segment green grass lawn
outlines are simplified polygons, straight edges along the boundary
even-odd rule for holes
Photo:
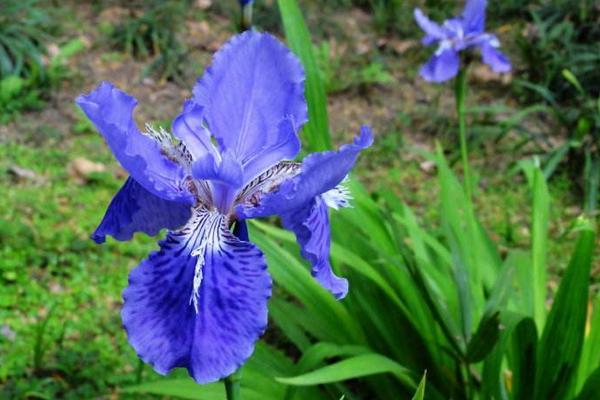
[[[120,294],[127,282],[128,269],[138,262],[155,246],[153,239],[139,236],[132,243],[122,244],[110,240],[103,246],[97,245],[88,238],[120,183],[113,173],[96,174],[85,184],[77,184],[67,172],[67,164],[78,155],[100,162],[112,162],[111,157],[99,135],[86,135],[64,143],[49,142],[37,148],[14,144],[0,145],[0,191],[3,195],[0,200],[0,321],[14,332],[14,339],[0,336],[0,381],[7,382],[0,388],[0,398],[24,398],[39,393],[41,398],[53,398],[61,393],[67,398],[86,398],[106,391],[108,387],[134,381],[138,363],[134,353],[127,344],[120,322]],[[13,164],[36,173],[35,180],[17,181],[6,172]]]

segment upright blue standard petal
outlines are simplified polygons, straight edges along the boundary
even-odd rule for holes
[[[194,101],[204,109],[205,117],[210,132],[218,141],[222,148],[231,151],[243,167],[244,173],[244,182],[248,182],[265,169],[281,160],[294,158],[300,148],[297,132],[307,120],[307,107],[304,95],[304,74],[302,66],[296,57],[271,35],[248,31],[231,40],[217,53],[211,66],[194,88]]]
[[[462,16],[463,24],[465,32],[474,33],[483,33],[485,29],[485,12],[487,1],[485,0],[467,0],[465,6]]]

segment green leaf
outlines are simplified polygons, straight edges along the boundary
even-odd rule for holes
[[[486,289],[491,290],[501,267],[501,260],[493,244],[475,217],[471,204],[458,180],[448,165],[439,145],[437,151],[438,156],[437,161],[440,189],[441,211],[443,232],[451,250],[454,280],[459,305],[462,334],[465,342],[469,342],[472,330],[476,328],[476,324],[484,314]]]
[[[502,266],[501,269],[491,290],[485,305],[485,315],[489,315],[495,312],[506,309],[506,302],[507,304],[509,299],[513,294],[513,279],[515,270],[511,264],[505,262]]]
[[[561,145],[557,148],[548,154],[545,158],[545,164],[543,169],[544,175],[546,179],[550,179],[560,163],[564,160],[570,149],[573,144],[573,141],[567,141]]]
[[[580,83],[576,77],[571,71],[567,69],[563,69],[562,72],[563,77],[573,85],[577,90],[580,94],[585,95],[585,92],[582,87]]]
[[[199,385],[189,378],[177,379],[161,380],[153,382],[145,383],[121,389],[120,392],[125,393],[139,393],[166,396],[172,396],[183,399],[202,400],[225,400],[225,389],[223,384],[219,382],[205,385]]]
[[[412,400],[424,400],[426,381],[426,372],[425,372],[418,386],[414,396],[413,395]]]
[[[62,65],[68,60],[75,55],[85,49],[85,45],[83,41],[79,38],[75,38],[62,45],[59,49],[58,54],[50,60],[50,67],[57,67]]]
[[[584,210],[588,215],[592,215],[596,210],[598,202],[598,192],[600,184],[600,159],[592,151],[588,146],[585,150],[584,185],[584,191],[585,195],[584,200]]]
[[[318,366],[328,358],[346,356],[354,356],[369,353],[370,349],[362,346],[350,345],[341,345],[330,343],[320,342],[307,349],[302,356],[296,366],[297,372],[304,372],[315,368]]]
[[[535,322],[530,318],[525,318],[518,323],[511,335],[510,352],[513,382],[513,400],[528,400],[532,398],[533,394],[535,379],[535,364],[537,344],[538,340]]]
[[[411,371],[392,360],[379,354],[373,353],[369,353],[349,358],[299,376],[283,378],[285,377],[276,378],[279,382],[291,385],[296,385],[300,386],[313,385],[344,381],[350,379],[358,378],[376,374],[389,373],[393,375],[405,385],[410,388],[417,388]]]
[[[22,91],[25,85],[25,80],[15,75],[10,75],[0,80],[0,103],[5,103],[13,99],[19,95]]]
[[[327,102],[325,90],[313,50],[310,34],[296,0],[278,0],[279,7],[286,37],[288,44],[292,50],[300,59],[304,67],[306,75],[305,89],[308,106],[309,122],[303,127],[304,143],[304,148],[311,152],[327,150],[331,148],[331,144],[328,125]]]
[[[476,363],[482,361],[494,347],[500,336],[500,312],[496,310],[496,312],[488,316],[483,317],[475,333],[468,344],[466,358],[471,363]]]
[[[548,244],[548,224],[549,218],[550,198],[545,178],[543,173],[539,167],[532,162],[522,162],[522,166],[528,179],[532,192],[533,197],[532,218],[532,277],[530,285],[530,290],[523,288],[524,294],[531,296],[531,303],[533,306],[533,316],[539,331],[544,325],[546,314],[545,306],[546,302],[546,259]]]
[[[508,309],[526,316],[531,316],[533,319],[533,300],[530,291],[533,272],[531,268],[531,252],[516,249],[509,252],[505,261],[505,265],[514,270],[514,280],[512,294],[508,300]]]
[[[600,296],[597,296],[590,310],[585,332],[586,332],[578,374],[578,381],[577,388],[579,389],[583,386],[584,382],[587,378],[596,368],[600,367]]]
[[[600,398],[600,366],[591,374],[585,383],[582,389],[578,395],[575,400],[596,400]]]
[[[276,322],[277,326],[287,338],[289,340],[299,349],[303,351],[311,345],[310,340],[303,329],[301,323],[298,319],[297,309],[296,305],[290,303],[282,300],[275,296],[274,298],[270,299],[268,307],[269,309],[269,316]],[[289,307],[294,307],[294,309],[290,311]]]
[[[46,330],[47,330],[49,321],[53,318],[55,312],[58,306],[58,302],[51,305],[51,306],[46,316],[40,321],[36,327],[35,332],[35,342],[33,348],[33,360],[34,370],[37,371],[42,368],[42,362],[45,354],[48,349],[48,343],[46,343]]]
[[[274,376],[279,375],[294,368],[292,362],[277,350],[259,341],[253,355],[243,367],[241,374],[241,399],[248,400],[281,399],[285,396],[286,387],[273,379]],[[140,393],[174,397],[183,399],[222,400],[226,399],[224,383],[220,382],[204,385],[199,385],[190,378],[177,378],[173,379],[164,379],[119,389],[124,393]],[[302,398],[321,399],[320,394],[311,388],[302,388]]]
[[[264,252],[267,258],[270,271],[275,281],[298,299],[305,305],[308,312],[303,314],[310,317],[309,323],[317,323],[323,328],[321,332],[327,332],[329,337],[335,337],[339,340],[346,340],[357,343],[365,343],[364,335],[359,322],[351,316],[347,309],[326,290],[319,285],[310,274],[307,267],[298,260],[298,251],[297,246],[293,253],[271,239],[278,237],[293,241],[293,234],[263,223],[252,221],[252,227],[258,227],[251,232],[251,238]]]
[[[507,311],[500,314],[501,322],[504,328],[500,335],[500,339],[489,355],[485,358],[481,377],[482,386],[481,391],[483,399],[502,399],[506,397],[504,394],[506,390],[504,383],[504,377],[502,372],[505,359],[505,354],[511,340],[515,327],[523,320],[523,316],[513,312]]]
[[[540,341],[540,345],[538,349],[535,394],[535,399],[546,399],[550,397],[557,398],[571,394],[575,375],[578,366],[583,344],[588,300],[589,278],[594,245],[595,234],[589,222],[587,227],[582,228],[572,258],[561,282]]]

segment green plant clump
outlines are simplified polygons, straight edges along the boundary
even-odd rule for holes
[[[22,110],[41,109],[51,90],[56,87],[65,74],[65,70],[62,63],[57,62],[54,58],[50,59],[46,56],[46,44],[52,33],[56,32],[56,25],[52,18],[52,13],[45,2],[38,0],[5,0],[0,5],[0,123],[6,123]],[[64,51],[59,57],[64,61]]]
[[[519,36],[516,42],[524,65],[515,83],[516,93],[526,104],[541,103],[549,108],[554,118],[567,136],[567,140],[552,148],[546,156],[545,171],[548,178],[561,162],[566,165],[576,179],[583,176],[582,192],[584,193],[584,205],[588,212],[594,212],[597,208],[600,179],[600,67],[600,10],[594,1],[583,0],[575,3],[568,1],[544,2],[531,10],[530,15],[531,20],[525,27],[523,35]]]
[[[141,3],[135,2],[128,4],[129,16],[112,30],[109,40],[113,47],[129,54],[138,59],[153,59],[144,71],[144,75],[154,74],[169,80],[177,80],[181,78],[183,72],[182,67],[185,60],[186,49],[184,44],[176,37],[182,28],[187,7],[185,1],[169,1],[154,0]]]

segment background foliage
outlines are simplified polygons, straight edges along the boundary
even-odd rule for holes
[[[243,399],[383,399],[398,398],[595,399],[600,397],[600,305],[595,227],[600,166],[597,143],[600,125],[599,9],[593,0],[490,2],[487,25],[499,33],[516,67],[511,80],[502,81],[473,68],[467,113],[475,184],[472,204],[461,185],[452,88],[424,86],[415,73],[428,53],[417,44],[421,34],[412,21],[412,9],[419,5],[438,21],[456,12],[460,5],[441,1],[355,0],[317,1],[269,0],[256,2],[256,25],[283,36],[305,65],[311,122],[302,133],[306,151],[322,150],[347,140],[361,121],[375,125],[376,145],[362,158],[350,182],[354,207],[332,213],[332,263],[339,274],[350,279],[349,297],[338,303],[311,279],[292,235],[280,229],[275,220],[251,225],[251,237],[264,250],[276,285],[270,304],[270,328],[242,372]],[[141,363],[127,343],[119,321],[120,295],[130,269],[155,248],[156,239],[137,234],[134,241],[96,246],[88,238],[124,177],[98,134],[72,104],[73,98],[102,79],[116,80],[152,105],[139,111],[147,120],[166,127],[213,51],[237,29],[237,1],[68,2],[7,0],[0,4],[0,328],[0,397],[13,399],[94,398],[224,398],[223,385],[195,386],[182,370],[163,379]]]

